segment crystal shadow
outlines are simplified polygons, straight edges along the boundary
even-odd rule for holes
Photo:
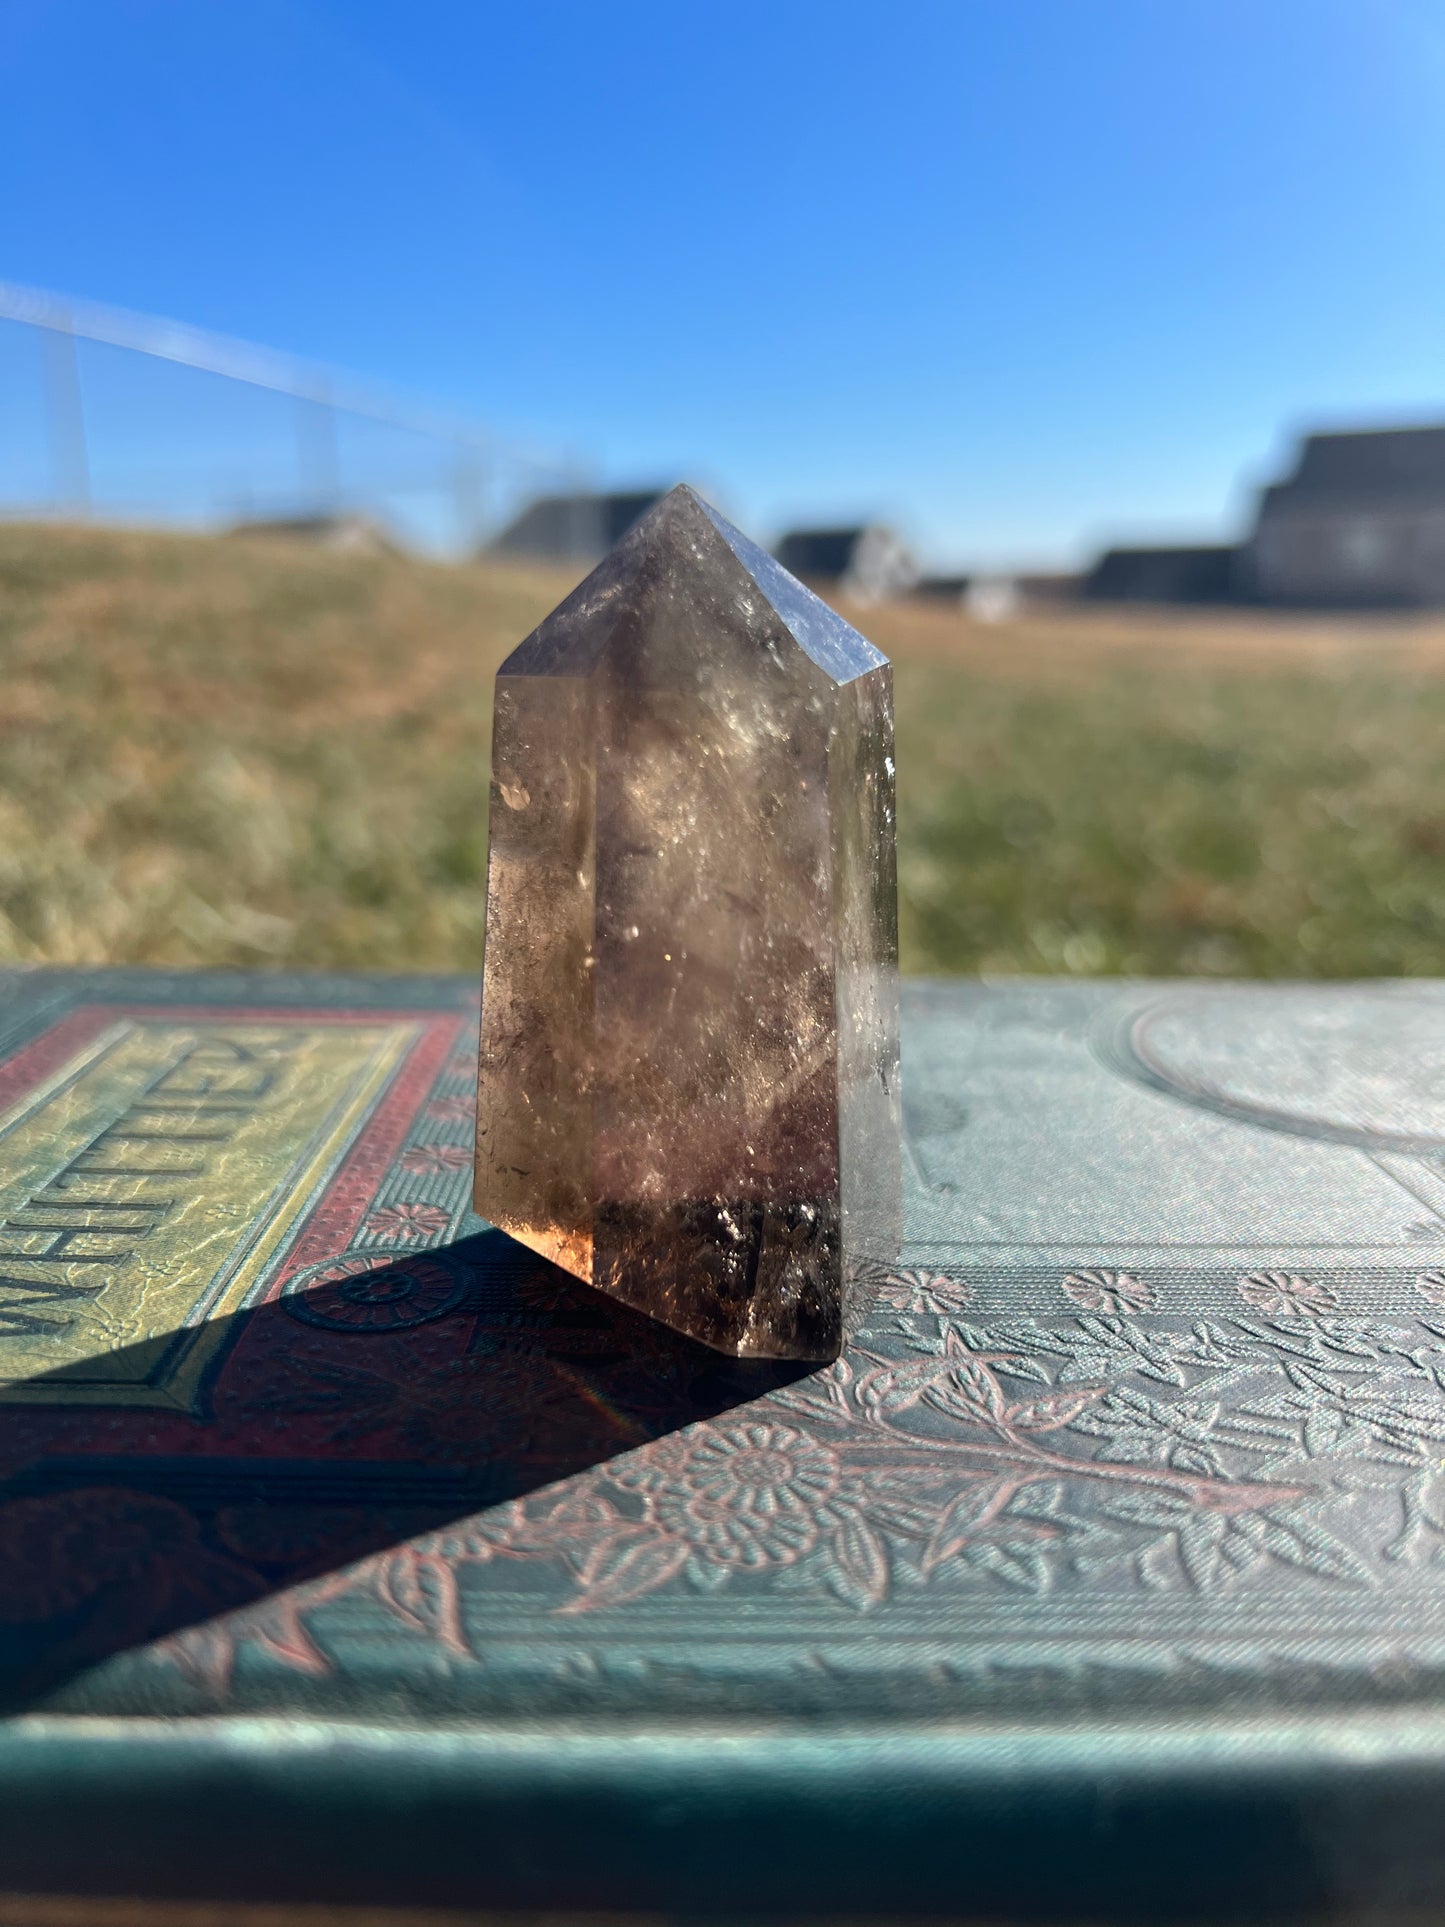
[[[192,1427],[193,1450],[106,1450],[106,1409],[0,1404],[0,1712],[36,1704],[77,1673],[113,1656],[545,1486],[687,1424],[744,1403],[801,1374],[800,1366],[728,1359],[585,1287],[495,1230],[230,1315]],[[24,1382],[32,1398],[46,1379]]]

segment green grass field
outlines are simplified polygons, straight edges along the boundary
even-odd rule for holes
[[[19,526],[0,527],[0,960],[477,969],[482,942],[490,685],[497,662],[568,585],[545,574],[330,555],[278,543]],[[950,611],[894,608],[850,612],[896,660],[903,955],[906,970],[1338,976],[1445,973],[1445,624],[1059,612],[983,628]]]

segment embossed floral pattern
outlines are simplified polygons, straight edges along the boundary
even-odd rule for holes
[[[835,1452],[795,1428],[773,1424],[714,1424],[659,1443],[638,1456],[642,1462],[617,1478],[647,1493],[648,1514],[667,1531],[683,1538],[706,1559],[749,1568],[792,1563],[813,1547],[825,1522],[821,1509],[838,1488],[842,1472]]]
[[[926,1268],[890,1271],[878,1287],[878,1298],[888,1307],[902,1314],[938,1314],[964,1309],[972,1298],[972,1289],[966,1282]]]
[[[472,1161],[472,1152],[468,1146],[439,1142],[428,1142],[408,1148],[399,1159],[400,1168],[412,1174],[426,1175],[457,1172],[468,1168]]]
[[[559,1268],[539,1260],[518,1279],[515,1288],[516,1299],[527,1311],[535,1313],[552,1313],[577,1304],[589,1288]]]
[[[198,1678],[221,1679],[237,1641],[313,1671],[326,1665],[324,1644],[308,1634],[305,1614],[334,1596],[366,1594],[393,1620],[460,1662],[480,1648],[468,1621],[469,1569],[532,1565],[541,1609],[569,1616],[615,1612],[648,1595],[731,1588],[756,1609],[774,1587],[866,1614],[896,1595],[1006,1588],[1024,1591],[1221,1593],[1277,1584],[1282,1567],[1326,1588],[1370,1586],[1432,1566],[1445,1549],[1445,1322],[1431,1313],[1441,1272],[1405,1276],[1415,1316],[1346,1321],[1334,1284],[1281,1270],[1218,1277],[1243,1298],[1234,1317],[1199,1317],[1197,1287],[1179,1314],[1155,1287],[1121,1270],[1070,1272],[1070,1315],[1012,1316],[1004,1296],[985,1323],[967,1305],[920,1312],[911,1293],[937,1276],[898,1274],[862,1345],[835,1364],[719,1417],[689,1424],[517,1499],[359,1562],[315,1593],[297,1588],[263,1607],[174,1636],[166,1653]],[[476,1456],[480,1412],[507,1408],[485,1439],[515,1438],[519,1421],[553,1428],[576,1410],[588,1366],[558,1365],[557,1336],[536,1324],[569,1317],[567,1305],[529,1287],[525,1322],[506,1329],[496,1353],[403,1386],[377,1380],[377,1415],[405,1406],[417,1448],[439,1458]],[[363,1449],[369,1420],[359,1393],[345,1392],[350,1437]],[[546,1386],[564,1399],[547,1417]]]
[[[467,1096],[457,1095],[437,1097],[427,1106],[426,1115],[428,1119],[438,1122],[471,1122],[475,1114],[475,1100]]]
[[[1124,1271],[1090,1269],[1069,1273],[1062,1282],[1063,1293],[1086,1310],[1116,1315],[1148,1311],[1155,1308],[1157,1295],[1153,1286]]]
[[[1433,1269],[1420,1273],[1415,1280],[1415,1290],[1428,1305],[1439,1308],[1445,1308],[1445,1270]]]
[[[444,1316],[460,1302],[466,1290],[465,1278],[436,1257],[420,1256],[398,1260],[390,1251],[353,1251],[330,1263],[309,1267],[288,1283],[281,1303],[299,1321],[329,1330],[376,1334],[400,1330]]]
[[[372,1211],[365,1220],[365,1229],[369,1234],[389,1242],[410,1244],[440,1237],[450,1228],[450,1214],[441,1207],[425,1203],[405,1201],[382,1206]]]
[[[1251,1272],[1239,1280],[1238,1289],[1240,1297],[1254,1309],[1272,1316],[1321,1318],[1339,1310],[1338,1299],[1334,1291],[1301,1275],[1275,1270]]]

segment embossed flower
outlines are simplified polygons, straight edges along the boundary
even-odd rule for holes
[[[426,1175],[460,1171],[467,1168],[472,1161],[472,1152],[468,1146],[439,1142],[429,1142],[408,1148],[399,1159],[401,1168],[410,1173]]]
[[[1062,1283],[1062,1289],[1067,1296],[1084,1309],[1113,1315],[1136,1314],[1153,1310],[1157,1303],[1157,1293],[1152,1285],[1126,1272],[1100,1269],[1087,1269],[1067,1274]]]
[[[820,1516],[839,1485],[842,1470],[832,1450],[791,1426],[757,1422],[709,1425],[645,1449],[626,1481],[648,1490],[648,1510],[658,1525],[689,1543],[704,1559],[727,1566],[753,1569],[791,1564],[813,1548],[827,1519]]]
[[[404,1201],[380,1207],[370,1213],[365,1221],[365,1229],[369,1234],[389,1242],[412,1244],[440,1236],[448,1230],[451,1221],[449,1212],[432,1204]]]
[[[1432,1307],[1445,1308],[1445,1270],[1433,1269],[1417,1275],[1415,1282],[1415,1291]]]
[[[593,1295],[573,1277],[559,1268],[539,1262],[519,1279],[515,1286],[515,1297],[521,1305],[533,1312],[575,1312],[582,1306],[601,1314],[611,1310],[608,1300],[593,1303]]]
[[[1239,1280],[1237,1288],[1241,1298],[1254,1309],[1270,1316],[1322,1317],[1339,1310],[1339,1301],[1333,1290],[1301,1275],[1281,1271],[1270,1270],[1249,1273]]]
[[[972,1288],[968,1283],[925,1268],[891,1271],[881,1284],[878,1295],[882,1302],[899,1313],[943,1315],[964,1308],[972,1298]]]
[[[475,1100],[469,1096],[453,1095],[436,1098],[428,1105],[426,1115],[430,1120],[442,1122],[470,1122],[475,1114]]]
[[[361,1332],[389,1332],[428,1322],[455,1308],[465,1294],[466,1280],[437,1258],[425,1256],[398,1260],[389,1250],[349,1252],[334,1261],[307,1268],[288,1283],[281,1303],[300,1322],[330,1330]]]

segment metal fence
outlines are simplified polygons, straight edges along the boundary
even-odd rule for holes
[[[404,545],[453,556],[475,550],[533,496],[594,486],[593,466],[576,452],[529,448],[441,407],[413,402],[328,368],[167,320],[0,282],[0,515],[119,520],[216,529],[246,522],[368,522]]]

